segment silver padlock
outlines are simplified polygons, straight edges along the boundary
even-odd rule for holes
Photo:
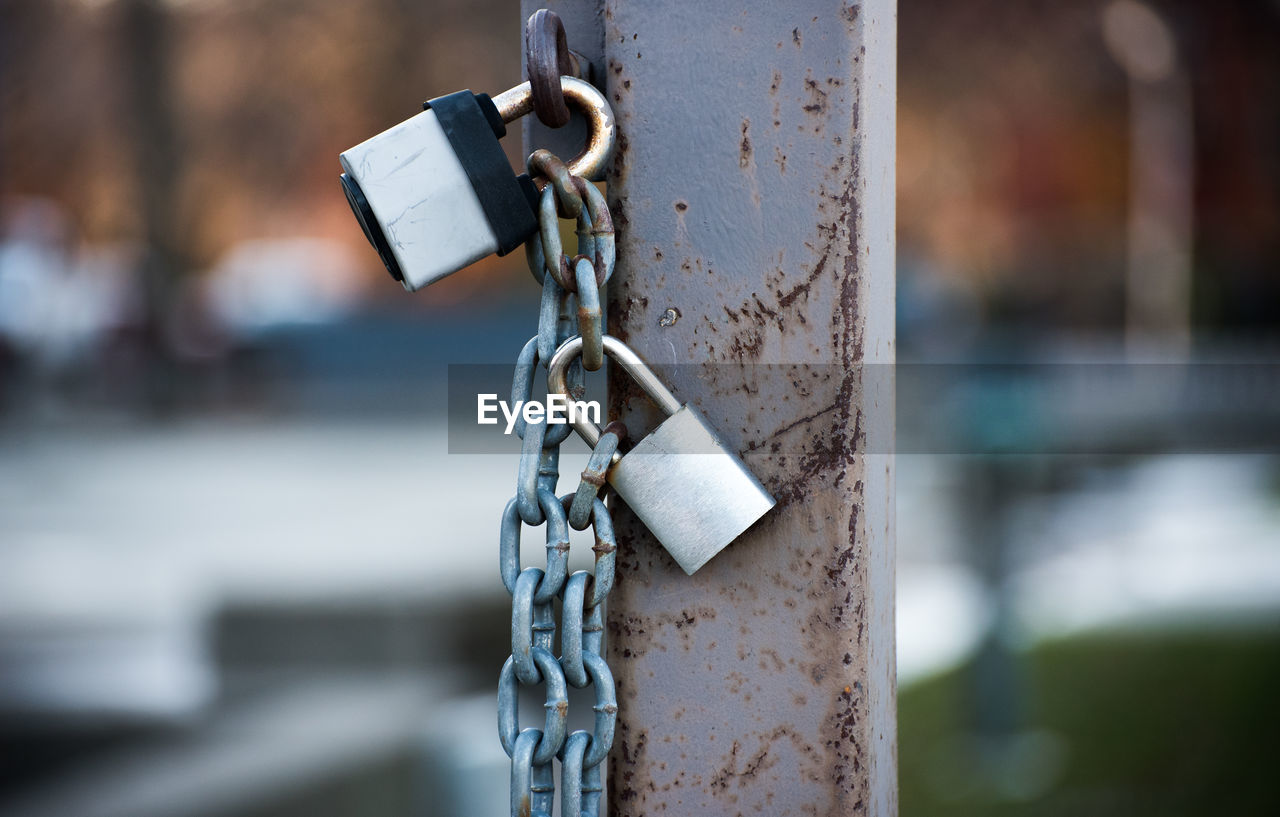
[[[686,573],[691,575],[738,537],[777,503],[734,452],[728,448],[695,408],[680,403],[631,349],[613,336],[603,336],[604,352],[636,381],[669,417],[624,455],[616,455],[605,479],[645,524]],[[569,365],[582,351],[582,339],[578,335],[564,342],[549,362],[548,387],[550,392],[568,394],[566,376]],[[572,426],[591,447],[597,445],[601,430],[578,412]]]
[[[493,253],[502,255],[516,248],[537,230],[538,194],[531,178],[513,172],[499,142],[508,124],[533,110],[530,83],[526,82],[496,97],[462,91],[425,102],[423,112],[343,152],[339,158],[344,171],[340,178],[347,199],[366,236],[393,277],[410,292],[427,285]],[[572,174],[593,179],[610,159],[616,138],[613,114],[603,95],[590,84],[572,77],[560,78],[565,97],[586,116],[591,131],[586,149],[567,165]]]

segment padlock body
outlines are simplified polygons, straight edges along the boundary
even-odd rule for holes
[[[486,96],[461,92],[430,101],[426,110],[339,155],[345,175],[343,187],[362,227],[390,271],[411,292],[496,252],[502,254],[522,243],[538,226],[531,198],[536,195],[527,176],[519,177],[512,171],[498,141],[505,128],[495,111]]]
[[[640,518],[687,574],[692,574],[772,508],[776,502],[733,451],[728,449],[696,410],[685,404],[609,469],[607,479],[627,505]]]

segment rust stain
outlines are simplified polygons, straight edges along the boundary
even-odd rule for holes
[[[802,105],[802,110],[811,115],[825,115],[828,108],[828,92],[822,89],[817,81],[809,74],[804,80],[804,87],[808,100],[806,104]]]
[[[756,364],[780,340],[812,350],[831,365],[765,375],[759,366],[713,366],[697,381],[711,408],[756,393],[779,394],[779,384],[761,378],[784,377],[782,406],[737,410],[732,422],[751,443],[752,464],[781,504],[755,531],[693,578],[685,577],[624,507],[618,513],[618,600],[607,618],[621,710],[612,758],[610,805],[617,814],[752,812],[784,791],[797,766],[804,781],[824,781],[831,800],[777,807],[776,813],[863,813],[869,801],[865,679],[866,608],[862,590],[867,568],[858,509],[863,486],[857,455],[865,445],[860,390],[864,321],[859,300],[858,177],[848,110],[857,108],[857,85],[816,67],[801,80],[799,69],[787,76],[772,69],[767,95],[734,130],[731,121],[718,124],[720,150],[754,172],[757,150],[769,151],[791,190],[800,179],[813,178],[818,226],[804,238],[765,236],[776,243],[749,293],[740,282],[754,273],[730,269],[734,254],[720,255],[708,231],[725,229],[702,191],[655,196],[638,173],[619,186],[636,201],[637,227],[672,230],[671,205],[676,212],[671,244],[650,235],[642,248],[620,234],[620,276],[610,294],[611,331],[650,341],[659,338],[695,343],[709,362]],[[702,685],[672,693],[650,677],[675,663],[684,681]],[[681,270],[661,299],[649,304],[667,257]],[[679,287],[723,287],[724,302],[713,306],[705,295],[685,300]],[[725,695],[742,704],[742,722],[724,727]],[[644,411],[623,382],[613,408]],[[645,71],[611,81],[627,90],[644,87]],[[675,301],[690,313],[677,324],[667,318]],[[782,630],[794,636],[791,644],[763,637]],[[807,49],[817,55],[827,42],[811,36]],[[850,24],[858,18],[856,5],[838,12]],[[775,132],[760,128],[772,105]],[[802,712],[814,722],[778,724]],[[798,50],[806,45],[797,26],[790,39]],[[789,132],[797,118],[804,121],[802,134]],[[637,725],[663,723],[662,731],[639,729]],[[825,157],[821,168],[809,167],[815,154]],[[770,53],[781,65],[796,56]],[[729,181],[744,192],[750,178]],[[778,677],[791,686],[778,696]],[[684,224],[692,203],[699,211]]]

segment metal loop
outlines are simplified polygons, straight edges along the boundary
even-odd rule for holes
[[[594,513],[595,523],[594,527],[595,541],[593,548],[595,555],[594,579],[587,603],[590,608],[601,605],[614,586],[615,580],[617,546],[612,524],[607,511],[601,512],[605,507],[603,501],[597,499]]]
[[[596,288],[602,287],[611,276],[616,263],[616,236],[611,214],[604,196],[598,188],[581,177],[573,176],[558,157],[546,150],[537,150],[528,158],[529,173],[545,175],[547,179],[546,187],[554,189],[559,216],[577,219],[578,254],[591,258],[596,274]],[[557,223],[551,219],[551,204],[544,189],[539,208],[539,224],[545,234],[550,231],[556,233],[552,244],[543,246],[543,266],[554,273],[564,288],[575,291],[575,283],[567,273],[567,264],[552,251],[561,247]],[[558,273],[555,264],[566,271]]]
[[[531,175],[535,175],[544,180],[543,192],[548,188],[553,189],[556,214],[565,218],[579,218],[583,212],[584,198],[587,194],[585,188],[591,185],[586,180],[573,174],[565,163],[556,155],[545,149],[539,149],[530,154],[526,164]]]
[[[536,346],[539,360],[550,360],[545,351],[550,347],[553,353],[558,344],[561,326],[561,317],[566,310],[566,304],[569,293],[562,288],[554,276],[546,276],[544,269],[539,312],[537,342]],[[534,245],[542,242],[529,242]]]
[[[611,672],[604,658],[597,654],[584,652],[583,659],[596,693],[596,702],[593,708],[595,712],[595,720],[592,738],[584,759],[584,766],[590,768],[598,765],[606,758],[613,743],[616,724],[617,709],[616,690]]]
[[[613,421],[606,426],[589,459],[587,466],[581,474],[580,481],[567,514],[569,525],[575,530],[584,530],[591,521],[593,504],[606,483],[607,471],[625,433],[625,427],[619,421]]]
[[[554,493],[558,483],[559,475],[559,460],[560,450],[558,446],[552,447],[543,446],[539,460],[536,481],[537,488],[539,492],[545,491]]]
[[[511,653],[516,675],[521,683],[531,685],[538,683],[540,676],[531,656],[535,647],[549,648],[554,638],[555,625],[554,612],[549,603],[535,604],[533,600],[535,591],[543,578],[543,571],[538,568],[531,567],[522,571],[516,582],[516,588],[512,596],[511,627]]]
[[[534,750],[541,738],[541,733],[535,729],[528,729],[522,734],[518,735],[509,748],[504,744],[504,748],[512,761],[511,772],[511,799],[512,814],[528,814],[530,810],[529,798],[533,782],[532,777],[532,759]]]
[[[525,242],[526,263],[538,284],[543,285],[545,277],[545,267],[543,259],[543,253],[541,240],[536,240],[530,239]]]
[[[574,262],[574,273],[577,286],[578,310],[578,328],[583,341],[581,364],[586,371],[598,371],[604,365],[603,334],[603,324],[599,290],[596,283],[595,271],[590,260],[579,255]]]
[[[526,56],[526,73],[531,85],[532,105],[535,114],[544,125],[551,128],[561,128],[569,122],[570,113],[559,83],[560,75],[579,75],[578,63],[569,50],[564,27],[559,15],[549,10],[540,8],[527,20],[524,33]]]
[[[575,175],[590,179],[596,178],[602,173],[612,156],[616,140],[616,125],[612,110],[602,93],[585,81],[573,77],[561,76],[560,81],[561,90],[568,102],[585,115],[589,128],[588,143],[582,152],[568,163],[569,170]],[[491,99],[503,121],[509,123],[532,111],[532,90],[529,82],[525,82]]]
[[[552,764],[548,763],[540,766],[535,765],[532,770],[530,817],[552,817],[554,808],[555,790],[554,772]]]
[[[564,258],[563,247],[559,230],[559,218],[556,212],[555,190],[549,184],[540,194],[538,215],[539,227],[539,241],[541,245],[544,271],[550,274],[562,288],[572,291],[572,285],[566,272],[562,271],[559,267],[566,264]]]
[[[575,234],[577,242],[576,249],[576,255],[591,259],[594,265],[597,237],[594,225],[599,219],[598,214],[593,218],[591,206],[587,206],[584,211],[576,220]],[[602,275],[597,278],[596,290],[600,288],[606,278]],[[599,192],[594,186],[584,182],[585,186],[594,189]],[[584,193],[588,197],[590,201],[590,193]],[[611,268],[608,273],[612,273]]]
[[[539,505],[538,496],[538,475],[543,446],[548,427],[545,422],[526,427],[523,439],[517,479],[517,506],[522,522],[531,525],[539,525],[545,521],[545,516]]]
[[[542,742],[542,733],[536,729],[527,729],[516,738],[512,751],[507,753],[512,757],[510,796],[511,815],[528,815],[532,817],[550,817],[554,802],[554,772],[550,763],[534,764],[536,749]]]
[[[581,817],[585,814],[597,817],[597,813],[584,811],[583,802],[583,765],[584,755],[590,740],[590,733],[584,730],[577,730],[569,734],[561,753],[561,814]]]
[[[583,662],[584,611],[586,599],[586,590],[591,575],[585,571],[577,571],[570,576],[565,586],[562,606],[561,627],[561,656],[559,660],[568,684],[576,688],[581,688],[587,685],[589,678]]]
[[[569,270],[569,261],[563,251],[559,220],[556,210],[554,190],[549,185],[541,195],[539,203],[539,241],[543,266],[543,282],[545,287],[547,273],[559,287],[569,292],[576,292],[576,282]]]
[[[561,814],[577,817],[599,817],[601,796],[603,791],[603,763],[584,768],[585,755],[591,740],[591,734],[584,730],[577,730],[569,734],[560,756],[562,762],[561,795]]]
[[[534,377],[539,361],[551,359],[540,356],[539,347],[541,336],[530,339],[521,350],[514,369],[511,394],[511,405],[516,406],[528,401],[532,398]],[[559,446],[571,432],[571,428],[566,424],[548,430],[543,443],[543,447]],[[516,435],[522,439],[525,437],[527,425],[522,413],[515,420],[513,429]]]
[[[603,764],[597,764],[584,770],[581,780],[581,814],[585,817],[599,817],[603,788]]]
[[[547,557],[545,575],[534,596],[535,603],[543,605],[559,594],[567,577],[569,546],[568,526],[563,504],[550,490],[538,489],[539,506],[547,517]],[[520,570],[520,559],[522,524],[518,506],[518,498],[512,498],[504,510],[500,529],[499,564],[502,580],[509,593],[514,595]]]
[[[616,538],[610,514],[603,500],[596,498],[592,505],[592,510],[589,520],[592,526],[595,543],[592,548],[595,555],[594,574],[586,607],[590,608],[601,604],[611,590],[615,581],[616,559]],[[561,498],[563,505],[569,505],[575,499],[575,495],[566,495]]]
[[[511,392],[511,403],[513,407],[532,398],[533,382],[539,360],[544,358],[539,355],[538,344],[539,338],[535,336],[525,343],[518,355],[513,374]],[[513,429],[516,435],[522,439],[526,436],[527,424],[521,412],[516,417]]]
[[[589,249],[583,247],[581,232],[579,236],[579,253],[591,256],[597,277],[597,287],[603,287],[611,277],[616,264],[616,236],[611,214],[603,193],[593,184],[585,184],[584,189],[587,215],[591,222],[586,226],[591,239]],[[580,219],[579,223],[580,231],[584,225]]]
[[[533,648],[533,659],[541,674],[540,681],[546,684],[545,713],[544,727],[532,761],[535,766],[549,763],[561,749],[565,738],[568,708],[567,687],[563,673],[557,660],[547,649]],[[532,730],[519,731],[517,677],[512,656],[503,666],[499,680],[498,717],[499,737],[505,752],[513,758],[519,735]],[[601,717],[598,712],[596,734],[600,733]],[[612,740],[612,726],[608,725],[609,739]],[[612,692],[612,676],[606,682]],[[597,689],[597,703],[602,699]],[[592,672],[588,658],[588,673]],[[616,715],[616,700],[613,709]]]
[[[564,292],[560,304],[560,310],[556,332],[556,348],[566,340],[577,334],[577,318],[574,306],[575,297],[572,293]],[[566,375],[567,393],[575,399],[580,399],[585,393],[585,374],[580,361],[576,361],[570,367]],[[571,430],[562,431],[567,437]],[[549,356],[539,360],[550,360]]]
[[[508,593],[514,596],[516,582],[520,571],[520,558],[522,523],[518,508],[517,498],[512,498],[505,507],[500,527],[499,550],[499,566],[501,579]]]
[[[603,612],[604,605],[600,603],[592,605],[589,597],[582,623],[582,651],[584,655],[589,654],[600,655],[603,644],[604,627]]]
[[[531,394],[532,373],[538,361],[550,358],[560,343],[576,334],[576,316],[571,306],[573,296],[558,285],[554,279],[547,281],[541,267],[541,249],[529,250],[530,259],[535,259],[543,276],[539,282],[544,284],[539,319],[539,331],[536,339],[536,358],[533,352],[528,352],[529,358],[521,357],[522,369],[517,372],[521,394]],[[567,375],[570,393],[579,397],[584,393],[584,374],[580,364],[575,361]],[[568,434],[568,430],[555,429],[549,436],[551,441],[543,445],[559,445]],[[517,433],[522,437],[525,424],[522,416],[517,418]],[[538,248],[541,242],[531,241],[525,246]],[[513,394],[513,401],[522,398]]]
[[[539,360],[548,360],[561,340],[562,318],[568,310],[568,300],[571,296],[560,284],[556,276],[546,275],[545,270],[542,285],[542,294],[540,304],[537,343]],[[540,241],[531,241],[530,244],[540,244]]]
[[[517,507],[523,522],[536,526],[546,521],[541,505],[540,492],[554,492],[559,478],[559,445],[547,446],[544,438],[550,435],[548,422],[544,421],[530,426],[523,441],[517,481]]]

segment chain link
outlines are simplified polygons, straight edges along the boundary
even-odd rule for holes
[[[580,255],[574,260],[574,272],[577,289],[577,312],[578,322],[583,341],[583,349],[581,357],[581,367],[587,371],[597,371],[602,368],[604,361],[603,336],[603,317],[600,302],[600,293],[595,284],[595,275],[593,266],[590,260]]]
[[[536,729],[527,729],[519,734],[512,748],[508,753],[512,758],[510,810],[513,817],[551,817],[554,803],[554,778],[551,763],[534,765],[534,757],[543,737],[542,732]]]
[[[547,553],[545,576],[535,592],[534,601],[540,604],[546,604],[559,593],[567,576],[568,555],[570,547],[567,522],[562,504],[549,489],[539,489],[538,494],[539,504],[547,519],[546,545]],[[509,502],[503,514],[499,540],[499,562],[504,585],[514,596],[520,568],[522,521],[518,510],[519,498],[515,497]]]
[[[606,475],[619,444],[626,435],[626,428],[621,422],[613,421],[606,426],[593,450],[587,465],[580,477],[580,482],[568,512],[568,521],[573,530],[584,530],[589,523],[596,498],[606,483]]]
[[[540,350],[540,337],[536,336],[528,341],[522,349],[518,357],[512,386],[511,399],[513,407],[521,401],[529,401],[532,396],[534,379],[539,363],[550,359],[550,354],[554,352],[554,348],[544,357]],[[572,430],[569,425],[565,424],[547,432],[545,446],[558,446],[568,437]],[[516,416],[513,430],[519,438],[524,439],[526,432],[527,424],[521,413]]]
[[[577,325],[584,342],[582,358],[574,364],[592,372],[602,367],[604,355],[601,338],[604,333],[599,291],[612,275],[616,260],[616,243],[612,219],[603,195],[598,188],[580,177],[573,176],[563,162],[548,151],[538,150],[529,157],[528,166],[531,174],[541,174],[548,180],[539,202],[539,240],[529,242],[527,254],[533,274],[544,286],[543,316],[550,311],[546,280],[551,278],[559,289],[578,299]],[[557,205],[560,212],[577,220],[578,255],[571,260],[563,251],[557,216]],[[540,346],[543,361],[550,357]]]
[[[534,677],[546,683],[545,723],[532,760],[535,765],[548,765],[562,747],[566,732],[568,708],[566,680],[557,660],[549,650],[536,646],[532,651],[533,662],[541,674]],[[500,739],[505,751],[511,753],[520,734],[531,730],[519,730],[517,674],[515,668],[515,658],[511,657],[504,663],[499,682],[499,725]]]
[[[610,515],[598,492],[625,428],[612,423],[595,448],[577,491],[558,498],[555,493],[559,475],[559,448],[572,429],[568,424],[530,423],[518,417],[514,429],[522,441],[516,493],[503,510],[499,538],[499,571],[504,586],[512,596],[511,654],[500,671],[498,690],[498,732],[503,749],[511,759],[511,816],[551,815],[556,797],[552,759],[561,759],[561,814],[567,817],[598,817],[605,761],[613,741],[617,712],[616,686],[602,653],[604,605],[615,579],[616,541]],[[548,178],[539,207],[539,236],[526,244],[526,257],[533,275],[543,287],[537,334],[524,345],[517,359],[512,384],[512,404],[532,399],[535,375],[566,339],[580,333],[584,336],[583,356],[568,373],[569,394],[582,397],[584,372],[602,367],[605,323],[599,291],[612,273],[615,257],[613,223],[603,196],[595,186],[569,173],[563,162],[544,150],[530,156],[530,171]],[[568,687],[594,689],[594,729],[567,733]],[[570,519],[575,530],[593,529],[594,570],[568,574]],[[545,714],[542,728],[519,728],[519,688],[543,685]],[[522,526],[546,526],[546,566],[521,569]],[[571,261],[562,251],[558,210],[577,220],[578,254]],[[561,598],[560,657],[553,654],[557,630],[554,601]]]
[[[568,49],[565,30],[559,15],[547,9],[539,9],[527,20],[525,28],[526,73],[530,83],[533,109],[539,120],[549,128],[561,128],[570,121],[570,113],[559,81],[562,75],[583,76],[582,66],[587,62]]]

